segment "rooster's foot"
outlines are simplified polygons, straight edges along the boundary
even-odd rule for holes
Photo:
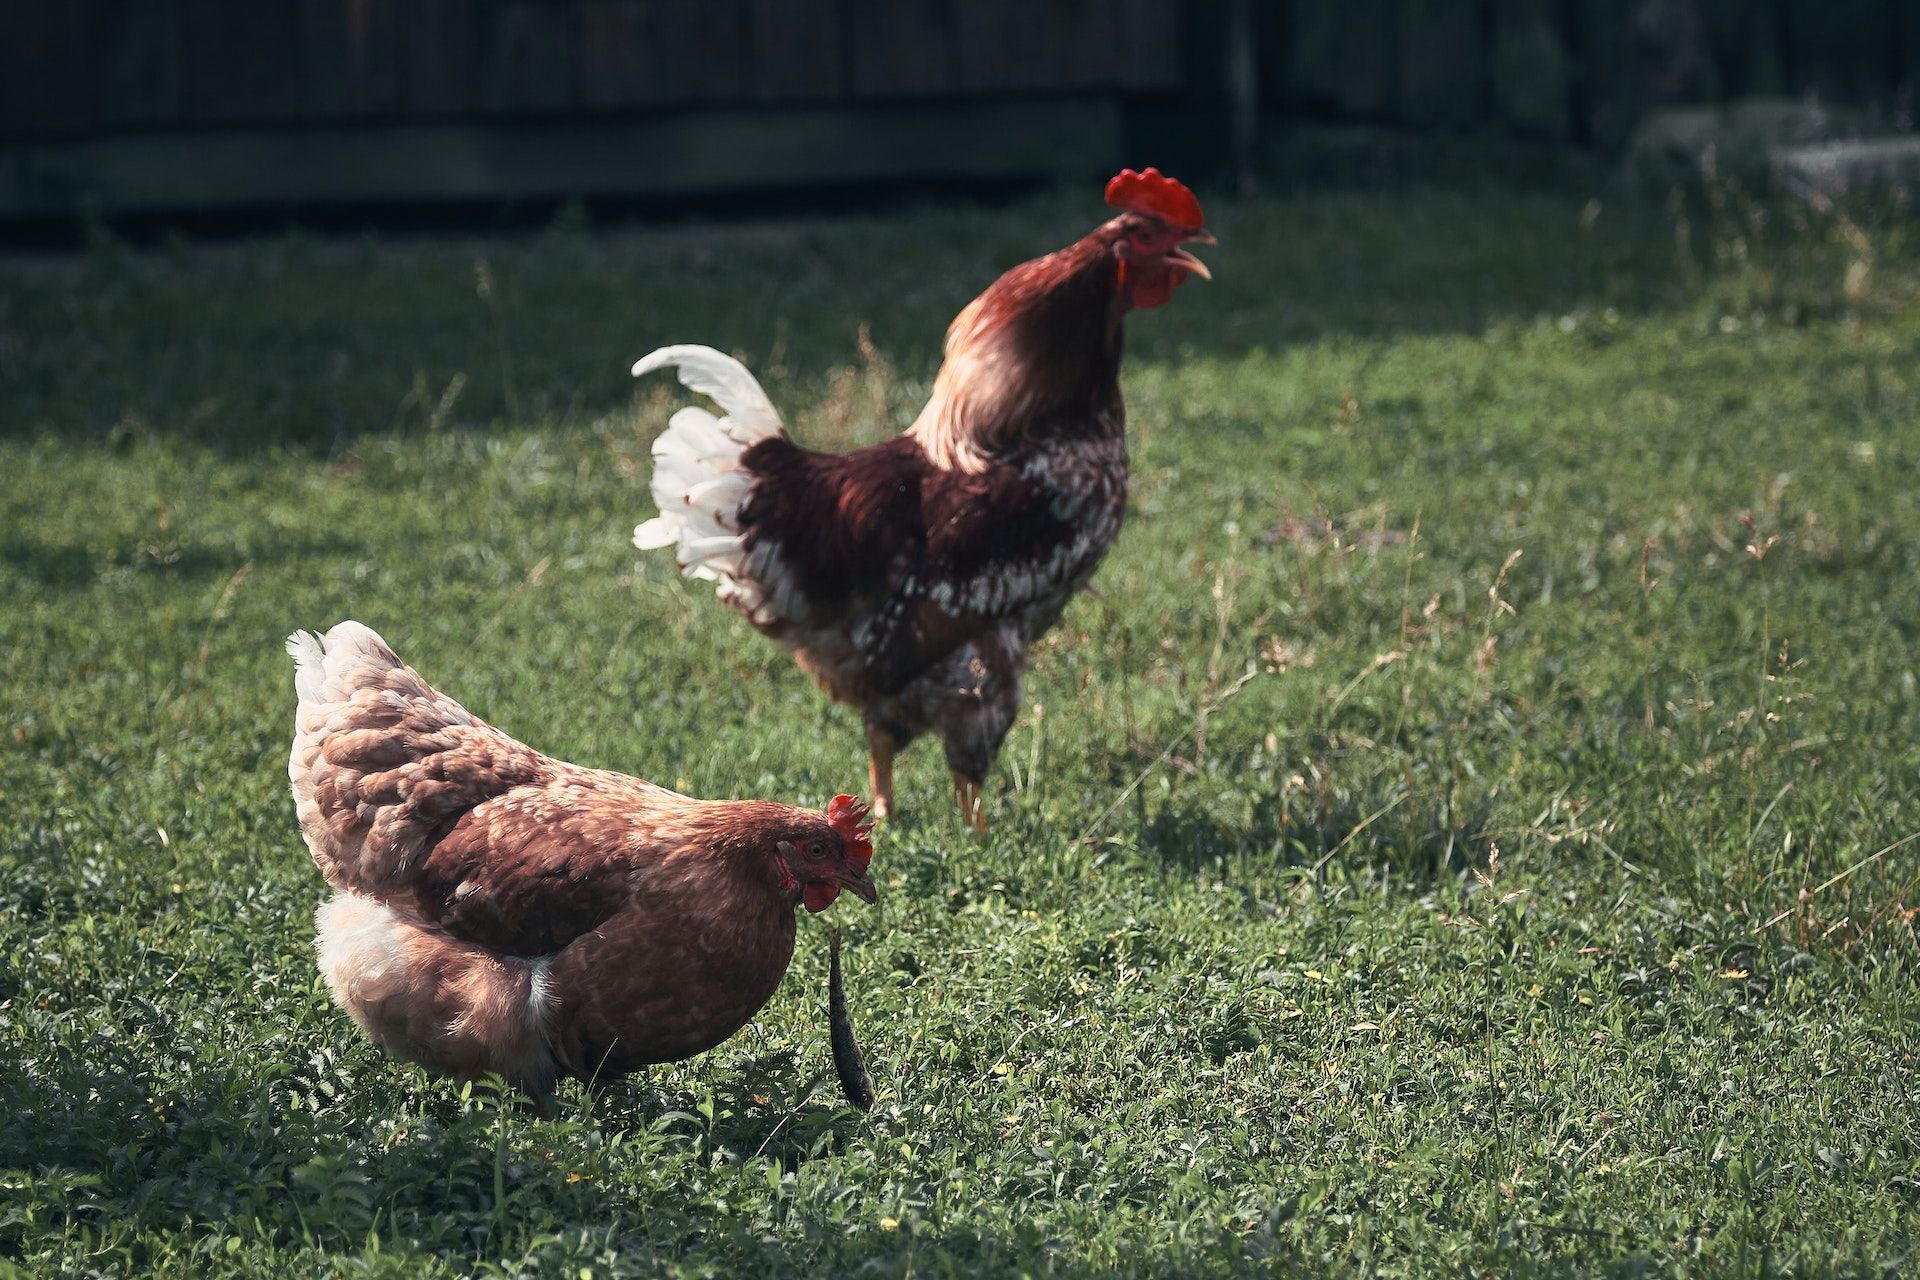
[[[982,836],[986,835],[988,829],[984,811],[984,798],[982,785],[955,773],[953,777],[956,798],[960,807],[963,823]]]
[[[893,739],[883,730],[869,724],[868,729],[870,786],[872,798],[871,809],[874,817],[885,820],[893,817],[893,762],[895,747]]]

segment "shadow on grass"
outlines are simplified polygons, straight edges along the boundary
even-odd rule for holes
[[[607,1257],[702,1258],[744,1274],[902,1273],[931,1246],[929,1237],[881,1221],[881,1206],[854,1206],[838,1195],[786,1198],[772,1222],[763,1203],[731,1191],[749,1163],[768,1160],[769,1176],[785,1177],[805,1163],[836,1156],[866,1131],[883,1123],[810,1100],[782,1111],[757,1099],[808,1087],[790,1053],[754,1059],[710,1094],[637,1086],[600,1092],[591,1119],[565,1107],[553,1122],[537,1122],[512,1106],[472,1105],[447,1088],[410,1100],[420,1076],[398,1076],[392,1102],[425,1106],[390,1124],[358,1120],[341,1098],[316,1102],[305,1091],[319,1076],[284,1077],[278,1087],[240,1069],[209,1072],[185,1096],[154,1102],[136,1078],[95,1074],[57,1086],[6,1080],[17,1123],[0,1148],[0,1251],[22,1250],[58,1233],[89,1249],[132,1250],[133,1263],[159,1239],[218,1246],[233,1236],[244,1246],[358,1256],[374,1235],[403,1250],[423,1243],[455,1270],[516,1259],[570,1275]],[[979,1275],[1051,1257],[1053,1275],[1100,1274],[1103,1268],[1058,1253],[1058,1244],[1015,1212],[984,1211],[979,1219],[951,1218],[936,1227],[939,1253]],[[604,1179],[594,1160],[609,1144],[654,1146],[668,1162],[695,1143],[711,1176],[669,1183]],[[1256,1233],[1212,1229],[1182,1243],[1186,1257],[1230,1264],[1300,1258],[1279,1221]]]
[[[790,1171],[813,1159],[842,1150],[848,1138],[866,1124],[859,1115],[838,1103],[831,1071],[824,1065],[804,1070],[797,1053],[781,1051],[743,1060],[706,1095],[650,1086],[645,1073],[580,1089],[573,1096],[579,1118],[623,1131],[660,1130],[666,1118],[676,1122],[671,1128],[696,1141],[710,1154],[718,1153],[735,1163],[761,1158],[773,1159]],[[564,1116],[570,1105],[563,1095],[558,1111]]]
[[[46,542],[10,534],[0,541],[0,562],[10,574],[17,575],[41,586],[66,589],[85,586],[97,576],[98,568],[94,553],[81,546]]]
[[[870,1122],[827,1101],[790,1052],[748,1059],[705,1094],[652,1087],[642,1075],[593,1090],[567,1088],[551,1121],[538,1121],[511,1090],[488,1100],[483,1088],[468,1096],[401,1068],[371,1079],[322,1051],[307,1070],[273,1062],[258,1070],[218,1068],[200,1071],[182,1093],[142,1076],[137,1058],[108,1050],[93,1064],[70,1059],[41,1079],[10,1070],[0,1077],[0,1096],[12,1121],[0,1139],[0,1252],[64,1220],[68,1225],[198,1232],[211,1236],[239,1229],[283,1247],[361,1248],[372,1230],[423,1238],[465,1238],[495,1249],[545,1231],[604,1233],[625,1222],[651,1239],[694,1239],[717,1232],[751,1242],[754,1224],[692,1197],[675,1209],[635,1202],[636,1190],[602,1179],[588,1161],[608,1143],[653,1146],[665,1160],[683,1159],[690,1145],[709,1168],[771,1161],[783,1174],[842,1151]],[[760,1232],[758,1246],[783,1267],[797,1260]],[[33,1221],[10,1220],[5,1207],[15,1198],[36,1208]],[[372,1113],[396,1115],[392,1123],[365,1120],[366,1092],[385,1096]]]
[[[299,237],[235,247],[133,253],[122,246],[26,270],[0,262],[0,279],[15,296],[18,392],[0,432],[103,440],[129,432],[187,439],[239,454],[272,444],[326,453],[368,435],[405,436],[428,430],[585,425],[632,404],[631,360],[668,341],[708,342],[742,353],[788,411],[816,402],[837,376],[861,372],[867,332],[916,402],[937,365],[946,324],[1003,269],[1073,240],[1100,220],[1099,202],[1065,194],[1011,210],[942,209],[860,219],[370,242]],[[1489,323],[1605,303],[1633,311],[1673,297],[1672,245],[1635,228],[1596,232],[1582,225],[1580,193],[1531,193],[1465,182],[1459,186],[1217,204],[1216,284],[1191,288],[1166,311],[1129,320],[1129,359],[1151,363],[1272,351],[1334,335],[1383,340],[1423,333],[1481,333]]]
[[[1318,806],[1298,794],[1286,805],[1277,793],[1258,798],[1246,820],[1229,821],[1197,802],[1178,797],[1157,807],[1139,833],[1141,847],[1171,867],[1190,873],[1210,868],[1221,869],[1230,881],[1232,866],[1252,860],[1299,869],[1315,878],[1336,878],[1383,869],[1417,887],[1464,872],[1480,854],[1492,807],[1484,798],[1446,824],[1407,815],[1401,787],[1384,785],[1353,790]]]
[[[243,549],[194,546],[159,546],[141,550],[132,561],[115,561],[109,551],[71,541],[45,539],[14,533],[0,540],[0,574],[11,575],[41,587],[67,591],[87,587],[105,571],[118,567],[130,567],[146,573],[223,579],[233,574],[240,563],[250,563],[257,569],[296,559],[344,556],[363,548],[365,544],[343,536],[329,536],[255,540]]]

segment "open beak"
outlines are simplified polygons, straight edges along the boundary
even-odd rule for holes
[[[837,876],[837,883],[849,890],[869,904],[877,903],[877,888],[866,870],[855,871],[850,869]]]
[[[1212,281],[1212,274],[1203,262],[1182,247],[1175,247],[1167,255],[1168,262],[1204,280]],[[1208,245],[1217,243],[1214,236],[1203,229],[1187,237],[1187,242]]]

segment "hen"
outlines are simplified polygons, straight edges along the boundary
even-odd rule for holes
[[[703,802],[619,773],[588,769],[548,758],[490,726],[429,686],[369,628],[345,620],[321,638],[302,631],[289,638],[299,702],[289,770],[299,823],[312,856],[336,895],[317,912],[319,963],[336,1000],[388,1053],[462,1079],[497,1072],[543,1102],[560,1075],[601,1081],[649,1064],[685,1058],[723,1042],[764,1006],[787,971],[795,940],[795,903],[823,911],[845,887],[872,903],[870,827],[852,797],[837,796],[825,814],[769,802]]]
[[[634,364],[634,375],[674,366],[682,383],[714,400],[725,416],[683,407],[655,443],[652,492],[661,514],[637,527],[633,542],[642,549],[674,546],[683,573],[718,581],[718,595],[757,629],[785,646],[831,696],[864,712],[875,813],[893,811],[893,755],[924,732],[940,736],[965,820],[985,831],[981,786],[1017,711],[1028,651],[1089,581],[1119,531],[1127,499],[1125,412],[1118,381],[1125,312],[1163,305],[1190,275],[1211,275],[1182,245],[1209,242],[1198,201],[1187,188],[1152,169],[1115,176],[1105,198],[1122,212],[1070,246],[1008,270],[953,321],[930,399],[907,433],[844,456],[810,451],[791,441],[763,390],[740,363],[706,346],[664,346]]]

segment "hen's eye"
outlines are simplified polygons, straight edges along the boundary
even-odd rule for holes
[[[808,853],[809,857],[816,859],[820,858],[824,856],[824,848],[818,841],[811,843],[808,847]]]

